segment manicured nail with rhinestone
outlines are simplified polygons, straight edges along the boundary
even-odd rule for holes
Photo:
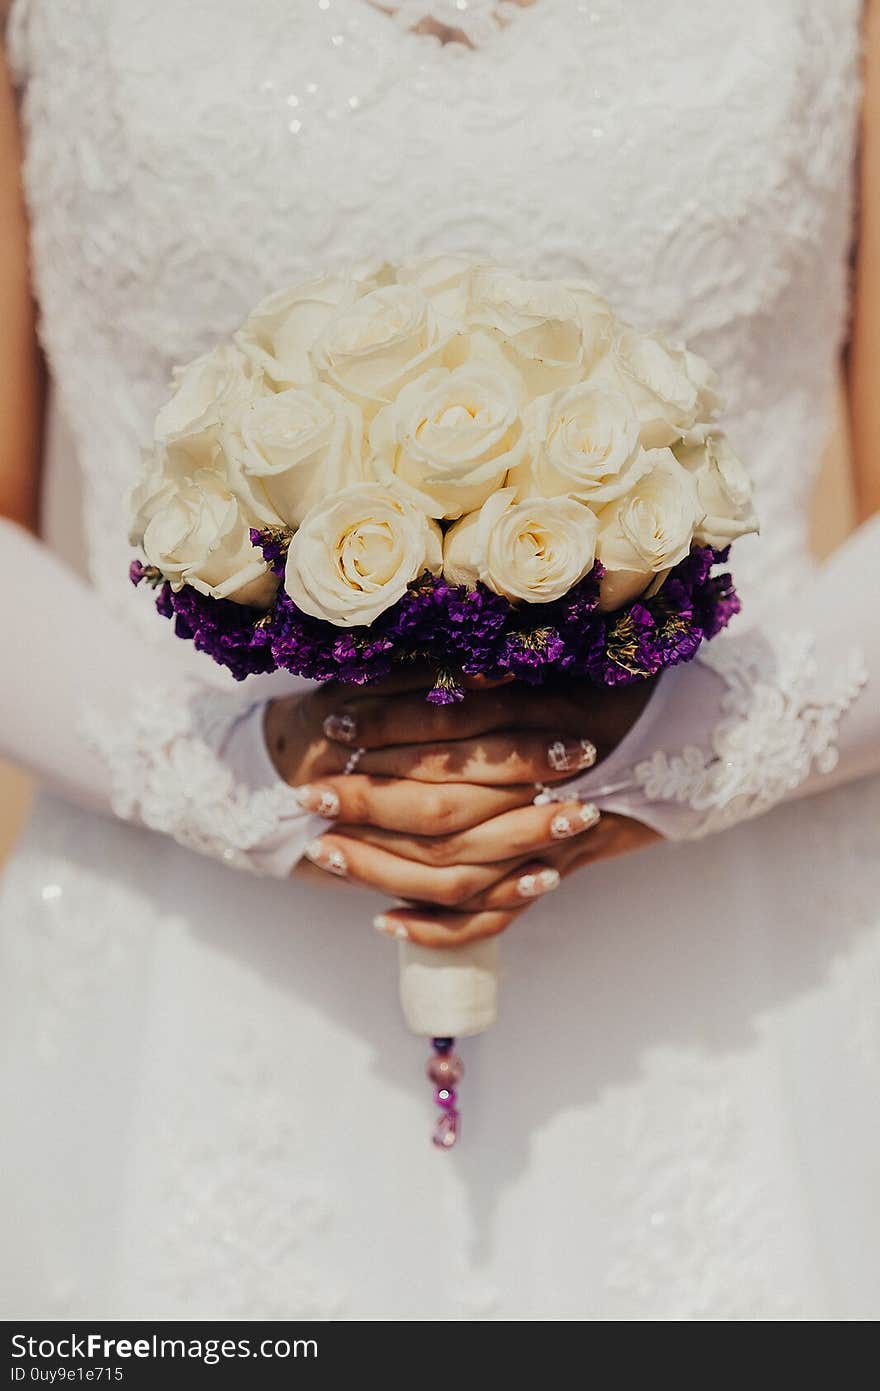
[[[553,819],[551,823],[551,836],[555,839],[563,839],[581,833],[595,825],[599,818],[598,808],[589,802],[580,806],[575,813],[560,812]]]
[[[332,819],[338,816],[340,811],[340,800],[336,792],[329,788],[322,788],[304,784],[295,790],[296,799],[302,808],[328,819]]]
[[[357,727],[355,719],[350,714],[330,714],[323,720],[323,730],[326,737],[334,741],[349,744],[354,743],[357,733]]]
[[[547,751],[547,759],[550,767],[554,772],[582,771],[593,766],[597,758],[597,751],[595,745],[587,739],[578,740],[557,740],[550,744]]]
[[[531,873],[521,876],[517,883],[517,892],[519,896],[525,899],[535,898],[556,888],[560,882],[559,873],[554,869],[546,869],[536,873]]]
[[[315,840],[305,847],[304,856],[321,869],[341,877],[347,874],[348,867],[346,859],[341,850],[328,847],[320,840]]]

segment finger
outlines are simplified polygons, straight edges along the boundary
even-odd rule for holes
[[[511,858],[532,856],[592,829],[600,819],[598,810],[593,803],[565,802],[536,806],[532,805],[501,814],[463,831],[442,835],[414,835],[410,827],[404,830],[382,830],[371,824],[345,827],[347,835],[384,849],[398,856],[432,866],[444,866],[456,864],[486,864]],[[401,784],[401,786],[423,786],[419,784]]]
[[[492,678],[479,674],[473,675],[461,674],[461,684],[466,690],[475,691],[483,691],[500,687],[511,684],[517,679],[511,671],[497,678]]]
[[[398,668],[382,681],[366,687],[355,687],[331,681],[270,701],[266,712],[265,729],[267,748],[277,769],[292,786],[318,777],[344,773],[358,745],[356,735],[359,708],[364,703],[369,708],[392,705],[402,698],[411,699],[422,711],[434,708],[424,699],[434,677],[427,665],[408,664]],[[335,737],[328,740],[326,731],[332,731]]]
[[[545,860],[522,863],[511,873],[495,883],[466,903],[459,906],[461,910],[476,912],[519,909],[556,890],[562,881],[562,871]]]
[[[428,704],[423,698],[433,679],[427,666],[402,666],[382,681],[366,687],[355,687],[330,680],[270,702],[266,718],[266,737],[274,762],[291,785],[314,776],[316,765],[325,774],[343,771],[356,743],[354,739],[344,737],[350,721],[352,732],[356,726],[356,712],[360,703],[368,700],[374,703],[418,691],[418,699]],[[324,725],[344,735],[328,748],[324,732]],[[336,710],[344,712],[333,723]]]
[[[327,711],[337,708],[359,707],[363,701],[372,701],[379,697],[415,692],[419,692],[422,700],[426,702],[427,693],[435,683],[435,672],[426,663],[406,663],[396,665],[390,674],[378,681],[358,686],[332,681],[327,682],[316,688],[314,695],[324,703]]]
[[[532,785],[498,788],[457,783],[446,786],[430,786],[416,781],[353,774],[323,778],[296,788],[297,799],[303,808],[338,824],[356,824],[361,831],[373,826],[391,832],[404,832],[413,837],[438,837],[459,832],[491,820],[512,809],[526,807],[532,803],[535,793]]]
[[[358,763],[359,771],[376,775],[442,783],[457,782],[497,786],[526,783],[563,781],[593,766],[598,756],[596,747],[589,739],[551,730],[539,733],[517,734],[491,734],[475,739],[464,739],[457,743],[422,743],[396,748],[384,748],[366,752]]]
[[[569,697],[547,690],[538,701],[520,686],[495,687],[472,692],[461,704],[435,705],[426,700],[424,690],[400,694],[390,701],[385,694],[363,695],[355,703],[338,690],[323,721],[323,732],[330,741],[369,750],[391,746],[463,740],[494,731],[515,728],[557,728],[563,734],[581,734],[588,714]]]
[[[656,841],[660,837],[639,822],[607,812],[596,824],[591,835],[560,842],[542,857],[545,865],[564,879],[576,870],[591,864],[632,852]],[[538,897],[549,881],[540,880],[533,886],[537,891],[530,896],[528,878],[530,867],[521,864],[462,907],[475,911],[502,909],[515,904],[524,897]]]
[[[518,911],[487,911],[465,912],[402,906],[390,909],[374,918],[374,928],[384,935],[431,948],[451,948],[464,947],[473,942],[500,934],[517,918]]]
[[[328,834],[315,839],[305,848],[304,857],[322,871],[360,885],[379,890],[394,897],[450,907],[468,901],[489,888],[494,881],[514,868],[514,862],[509,860],[490,866],[456,866],[433,868],[402,859],[385,851],[339,834]]]

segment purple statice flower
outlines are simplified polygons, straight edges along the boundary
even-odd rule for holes
[[[268,627],[264,627],[254,611],[226,600],[212,599],[186,584],[176,593],[165,583],[158,594],[157,605],[159,612],[174,620],[176,635],[193,641],[195,647],[207,653],[219,664],[227,667],[238,681],[250,675],[271,672],[275,666],[268,639]]]
[[[507,634],[500,656],[500,666],[527,684],[541,684],[546,677],[547,671],[556,669],[565,654],[565,643],[558,630],[552,626],[544,626],[515,630]]]
[[[447,669],[439,669],[436,674],[433,686],[428,692],[426,699],[433,704],[444,705],[456,703],[464,698],[465,688],[452,672]]]
[[[710,576],[695,597],[695,606],[704,635],[707,640],[712,639],[741,611],[741,602],[734,588],[732,576],[727,572],[713,577]]]
[[[250,528],[250,540],[252,545],[261,550],[272,573],[280,579],[283,578],[289,545],[293,533],[291,529],[279,526],[261,528]]]
[[[470,591],[428,574],[410,586],[402,598],[367,628],[340,628],[302,613],[281,586],[271,610],[263,615],[225,600],[214,600],[185,585],[177,594],[163,583],[156,598],[159,612],[174,620],[176,632],[229,668],[236,678],[281,668],[313,680],[365,686],[386,677],[403,660],[423,664],[436,673],[427,699],[444,705],[464,698],[462,675],[497,679],[509,675],[534,686],[561,675],[581,678],[600,686],[626,685],[693,658],[702,642],[718,634],[740,609],[730,574],[712,574],[728,553],[697,546],[671,573],[657,595],[636,601],[609,615],[598,611],[601,564],[560,600],[545,605],[515,605],[481,585]],[[251,533],[275,573],[282,573],[289,534],[281,528]],[[159,573],[135,560],[129,573],[133,583],[156,582]]]
[[[156,588],[164,584],[164,578],[159,570],[154,565],[144,565],[140,560],[136,559],[131,562],[128,573],[130,582],[136,587],[145,581],[151,588]]]

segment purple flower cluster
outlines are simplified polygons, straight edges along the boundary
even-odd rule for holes
[[[364,685],[386,677],[395,663],[422,663],[435,673],[429,701],[448,704],[463,698],[462,676],[496,679],[510,674],[534,686],[558,674],[584,678],[597,685],[612,686],[631,683],[693,658],[703,640],[714,637],[741,608],[729,573],[712,573],[729,552],[697,547],[673,570],[657,595],[636,601],[609,615],[598,610],[600,564],[561,600],[543,605],[515,605],[484,587],[469,591],[428,574],[410,586],[405,595],[367,628],[340,628],[302,613],[281,587],[272,610],[265,616],[229,601],[213,599],[186,585],[176,593],[164,582],[157,596],[157,611],[174,621],[176,633],[229,669],[236,679],[281,668],[314,680]],[[275,573],[283,568],[284,543],[277,535],[256,534]],[[156,582],[150,570],[135,561],[131,568],[132,583]]]

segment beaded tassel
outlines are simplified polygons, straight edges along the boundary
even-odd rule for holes
[[[427,1075],[435,1085],[434,1102],[441,1110],[432,1138],[436,1147],[450,1150],[455,1144],[459,1135],[460,1114],[457,1108],[457,1097],[456,1086],[464,1074],[463,1062],[453,1051],[455,1039],[451,1038],[433,1038],[432,1043],[434,1054],[427,1066]]]

